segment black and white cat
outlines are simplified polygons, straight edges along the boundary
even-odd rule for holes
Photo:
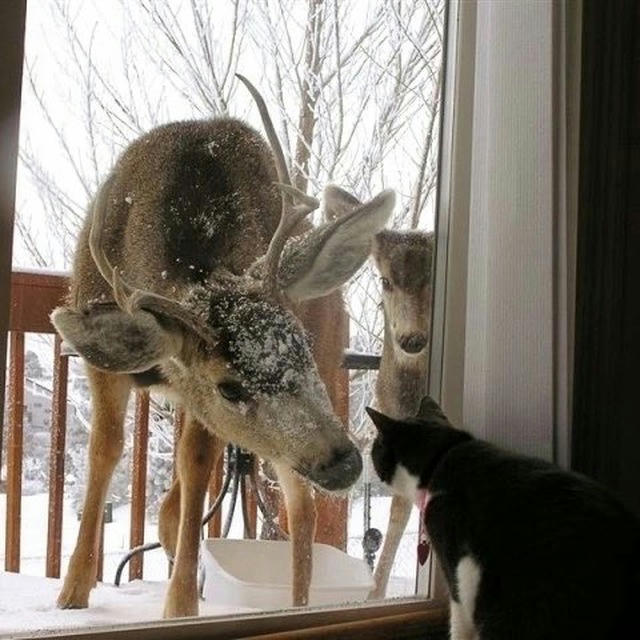
[[[417,418],[397,421],[371,409],[367,409],[378,430],[372,451],[373,464],[380,478],[397,492],[425,506],[424,519],[431,544],[444,570],[451,593],[451,640],[577,640],[640,639],[640,522],[602,487],[586,478],[537,459],[510,454],[452,427],[434,400],[424,398]]]

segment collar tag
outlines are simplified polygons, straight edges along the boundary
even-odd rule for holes
[[[418,544],[417,549],[418,562],[422,567],[426,562],[430,553],[430,546],[429,542],[425,539],[423,540],[421,539]]]
[[[419,539],[417,547],[417,551],[418,561],[421,566],[425,564],[429,556],[430,550],[430,544],[428,538],[426,529],[427,509],[430,498],[431,497],[429,493],[426,489],[418,489],[416,493],[415,504],[420,509],[419,534]]]

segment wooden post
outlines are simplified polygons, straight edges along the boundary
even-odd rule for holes
[[[6,520],[5,559],[5,571],[20,572],[20,551],[22,476],[23,438],[24,390],[24,332],[11,332],[10,337],[9,405],[7,451]]]
[[[61,356],[61,338],[56,335],[54,345],[54,369],[50,456],[49,467],[49,494],[46,577],[60,578],[61,545],[63,513],[66,424],[67,414],[67,400],[68,356]]]
[[[273,513],[276,519],[276,523],[282,532],[288,532],[288,524],[286,510],[284,504],[284,499],[279,486],[274,485],[269,481],[263,482],[263,498],[266,506],[270,513]],[[272,539],[277,540],[281,539],[280,531],[271,529],[263,524],[262,530],[259,537],[266,539]]]
[[[132,465],[132,493],[131,514],[130,547],[134,547],[144,543],[144,531],[146,507],[146,489],[149,421],[149,392],[139,390],[136,396],[133,458]],[[143,573],[143,554],[137,554],[131,560],[129,566],[129,580],[142,579]]]
[[[303,324],[314,338],[313,354],[321,377],[325,385],[335,413],[343,422],[345,429],[348,429],[349,411],[349,375],[346,369],[341,368],[344,349],[348,346],[349,334],[349,318],[344,308],[341,293],[337,291],[324,297],[305,302],[299,314]],[[315,500],[318,517],[317,522],[315,541],[328,544],[346,551],[348,506],[347,498],[317,494]],[[284,529],[287,520],[284,500],[280,501],[279,522]]]
[[[248,517],[248,530],[249,536],[245,533],[243,537],[258,539],[257,522],[257,502],[254,490],[248,476],[243,479],[245,490],[246,510]],[[254,461],[254,465],[258,465],[258,460],[257,457]],[[257,472],[256,470],[252,470],[252,474]]]
[[[315,499],[318,515],[315,541],[329,544],[346,551],[347,535],[348,499],[344,498],[322,494],[317,494]],[[321,355],[313,353],[319,363],[319,368],[327,389],[334,411],[348,430],[349,422],[349,371],[341,367],[337,360],[332,367],[322,366],[321,362]],[[343,307],[336,302],[330,306],[334,316],[323,320],[332,327],[333,337],[339,344],[338,350],[340,354],[349,344],[349,318]],[[340,294],[331,294],[337,298]]]

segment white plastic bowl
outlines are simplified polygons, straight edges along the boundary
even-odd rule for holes
[[[280,609],[292,606],[292,568],[291,543],[286,541],[206,539],[203,546],[203,562],[205,570],[204,599],[218,605],[249,607],[260,609]],[[368,566],[363,560],[352,557],[329,545],[313,543],[313,570],[309,598],[309,605],[322,605],[364,601],[375,584]]]

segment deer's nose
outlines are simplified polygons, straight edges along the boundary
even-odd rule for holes
[[[314,467],[309,475],[310,479],[324,489],[331,491],[345,489],[351,486],[358,478],[362,470],[362,458],[360,453],[354,445],[350,444],[350,446],[343,448],[335,448],[332,452],[330,457],[327,461],[318,463]]]
[[[426,334],[415,333],[410,335],[401,336],[398,340],[400,346],[402,350],[410,354],[415,354],[421,352],[426,346],[428,340]]]

